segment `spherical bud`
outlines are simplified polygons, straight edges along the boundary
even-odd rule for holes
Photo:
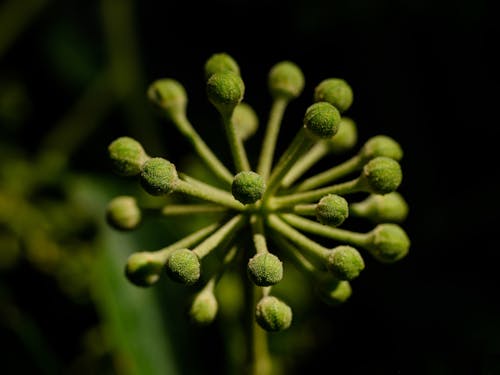
[[[213,74],[218,73],[222,73],[229,72],[240,76],[240,70],[239,66],[232,56],[226,53],[215,53],[210,56],[207,60],[204,67],[205,79],[208,80]]]
[[[236,134],[240,139],[245,140],[249,138],[254,135],[258,128],[259,122],[257,115],[251,106],[246,103],[242,102],[235,107],[232,118],[232,122],[235,128]]]
[[[234,109],[243,99],[245,88],[244,84],[240,76],[234,73],[228,72],[224,72],[222,73],[215,73],[207,80],[207,95],[209,100],[223,116],[231,116]]]
[[[331,104],[324,102],[318,102],[320,103],[315,103],[308,107],[305,114],[303,122],[305,127],[309,134],[316,138],[327,139],[332,137],[337,133],[341,117],[339,111]]]
[[[347,280],[342,280],[330,279],[330,280],[322,282],[317,286],[316,290],[319,296],[322,301],[329,305],[334,306],[338,305],[347,301],[352,294],[352,289],[350,284]]]
[[[177,80],[165,78],[167,79],[160,79],[153,82],[148,88],[147,93],[149,100],[159,107],[165,110],[169,115],[184,114],[186,110],[187,102],[187,95],[183,86]]]
[[[350,210],[353,214],[361,217],[365,217],[374,222],[381,223],[391,222],[393,223],[402,222],[406,219],[409,209],[407,203],[399,192],[395,191],[384,195],[376,194],[371,194],[363,201],[351,204]]]
[[[383,135],[378,135],[369,139],[363,146],[360,152],[361,157],[365,162],[373,158],[381,156],[390,158],[400,162],[403,156],[403,151],[399,143],[390,137]]]
[[[249,260],[247,269],[249,278],[250,278],[256,286],[270,286],[276,284],[282,280],[283,274],[283,265],[279,258],[273,254],[269,253],[258,253]]]
[[[295,63],[288,61],[283,61],[274,65],[269,72],[268,81],[269,89],[273,97],[283,97],[287,99],[292,99],[298,97],[302,92],[305,83],[304,76],[301,70]]]
[[[330,139],[326,140],[329,148],[333,154],[341,154],[350,150],[355,146],[358,139],[357,127],[355,122],[351,119],[346,117],[342,117],[339,126],[337,133]]]
[[[399,260],[406,256],[408,253],[410,245],[410,241],[406,233],[399,225],[392,223],[378,224],[370,233],[370,240],[367,248],[375,258],[381,262],[387,263],[391,263]]]
[[[138,286],[145,287],[150,286],[157,282],[160,276],[161,270],[164,264],[162,260],[153,253],[149,252],[138,252],[130,255],[128,258],[125,270],[125,275],[129,281]]]
[[[189,315],[192,322],[199,325],[206,325],[211,323],[215,318],[217,314],[218,310],[218,303],[216,298],[212,290],[203,290],[196,294],[193,300],[189,311]]]
[[[111,160],[114,172],[122,176],[134,176],[140,173],[144,163],[148,158],[141,144],[132,138],[124,136],[116,139],[108,146],[108,153]]]
[[[335,106],[341,113],[346,111],[351,105],[353,101],[353,94],[352,90],[350,86],[345,80],[338,78],[330,78],[324,80],[317,85],[314,91],[314,102],[327,102]]]
[[[201,265],[198,256],[192,251],[188,249],[178,249],[171,253],[171,254],[167,260],[166,267],[166,271],[169,277],[174,281],[187,285],[191,285],[197,282],[199,279],[201,271]]]
[[[234,198],[244,204],[249,204],[254,203],[259,200],[262,196],[266,188],[265,183],[262,177],[258,174],[254,172],[250,171],[242,171],[235,176],[231,187]]]
[[[106,219],[109,225],[118,230],[128,231],[136,228],[141,223],[141,211],[137,204],[137,202],[135,198],[131,196],[119,196],[112,199],[108,204],[106,211]]]
[[[329,271],[339,280],[351,280],[359,276],[360,273],[365,267],[364,261],[360,253],[354,248],[350,246],[342,245],[336,247],[329,252],[326,259],[326,264]]]
[[[327,225],[334,226],[338,226],[343,223],[348,216],[349,212],[349,208],[348,203],[344,198],[338,195],[334,194],[329,194],[320,199],[320,200],[316,206],[315,212],[317,220],[322,224]]]
[[[399,163],[393,159],[386,157],[377,157],[372,159],[363,167],[363,171],[361,177],[362,181],[366,184],[367,191],[377,194],[386,194],[394,191],[398,188],[402,181],[402,172]]]
[[[174,164],[165,159],[158,157],[149,159],[143,166],[143,169],[140,176],[140,181],[143,188],[149,193],[156,196],[168,194],[175,190],[176,185],[178,181],[178,175]]]
[[[273,296],[266,296],[257,303],[256,310],[256,321],[264,330],[272,332],[281,331],[287,329],[291,325],[292,319],[292,311],[290,307],[282,301]]]

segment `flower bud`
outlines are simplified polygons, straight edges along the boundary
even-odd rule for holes
[[[249,204],[254,203],[259,200],[262,196],[266,188],[265,183],[262,177],[258,174],[254,172],[250,171],[242,171],[237,174],[234,179],[231,187],[234,198],[244,204]]]
[[[149,100],[159,107],[165,110],[170,117],[176,114],[185,114],[187,103],[187,95],[183,86],[177,80],[165,78],[167,79],[160,79],[153,82],[149,87],[147,93]]]
[[[371,138],[367,141],[365,143],[360,151],[361,158],[365,161],[368,161],[376,157],[382,156],[390,158],[400,162],[403,156],[403,151],[399,143],[390,137],[383,135],[378,135]]]
[[[334,306],[338,305],[347,301],[352,294],[352,289],[349,281],[343,280],[330,279],[330,280],[321,282],[317,285],[316,290],[319,296],[322,301],[329,305]]]
[[[369,192],[377,194],[386,194],[394,191],[398,188],[402,181],[402,173],[401,168],[398,162],[390,158],[381,156],[371,159],[363,168],[361,179],[367,186],[366,186]]]
[[[218,303],[216,297],[211,289],[204,289],[195,295],[193,300],[189,311],[189,315],[192,322],[199,325],[206,325],[211,323],[215,318],[217,314],[218,310]]]
[[[406,219],[409,210],[408,205],[400,193],[395,191],[384,195],[376,194],[370,194],[367,198],[360,202],[352,203],[350,207],[350,212],[357,216],[366,218],[377,223],[383,223],[390,222],[395,223],[402,222]]]
[[[207,95],[209,100],[223,116],[230,116],[236,107],[243,99],[245,88],[244,84],[240,76],[234,73],[228,72],[221,73],[215,73],[207,80]]]
[[[346,111],[351,105],[353,101],[353,93],[351,88],[345,80],[337,78],[330,78],[324,80],[317,85],[314,91],[314,102],[327,102],[331,104],[337,108],[341,113]]]
[[[292,311],[290,307],[282,301],[273,296],[265,296],[257,303],[256,310],[256,321],[264,330],[272,332],[285,330],[291,325],[292,319]]]
[[[156,196],[168,194],[175,190],[176,185],[178,181],[178,175],[174,164],[165,159],[158,157],[149,159],[143,166],[143,169],[140,176],[140,181],[143,188],[149,193]]]
[[[351,119],[346,117],[342,117],[339,126],[337,133],[330,139],[326,140],[327,144],[329,148],[333,154],[340,154],[348,151],[352,149],[356,144],[358,138],[357,129],[356,123]]]
[[[279,258],[273,254],[269,253],[258,253],[249,260],[247,269],[249,278],[250,278],[256,286],[270,286],[276,284],[282,280],[283,274],[283,265]]]
[[[106,218],[109,225],[116,229],[125,231],[134,229],[141,223],[141,211],[137,204],[137,202],[135,198],[131,196],[119,196],[112,199],[108,204],[106,211]]]
[[[347,201],[342,197],[338,195],[334,194],[329,194],[320,199],[316,207],[315,211],[317,220],[322,224],[327,225],[334,226],[338,226],[343,223],[348,216],[349,211],[349,207]]]
[[[240,70],[239,66],[232,56],[226,53],[215,53],[210,56],[207,60],[204,67],[205,79],[208,80],[213,74],[218,73],[222,73],[229,72],[240,76]]]
[[[125,275],[129,281],[138,286],[145,287],[150,286],[157,282],[160,276],[161,270],[164,264],[161,259],[155,256],[155,254],[150,252],[138,252],[130,255],[128,258],[125,270]]]
[[[387,263],[391,263],[399,260],[406,256],[408,253],[410,245],[410,241],[406,233],[399,225],[391,223],[378,224],[370,233],[370,240],[366,247],[375,258],[381,262]]]
[[[180,249],[173,251],[167,260],[166,267],[166,271],[169,277],[174,281],[187,285],[191,285],[197,282],[199,279],[201,271],[201,265],[198,256],[192,251],[188,249]]]
[[[235,107],[232,118],[232,122],[235,128],[236,133],[238,137],[244,141],[254,135],[258,128],[259,122],[257,115],[251,106],[246,103],[242,102]]]
[[[329,103],[323,102],[313,104],[307,108],[304,118],[304,126],[308,132],[308,133],[317,138],[326,139],[333,137],[337,132],[341,118],[339,111]]]
[[[360,272],[364,269],[365,265],[362,257],[356,249],[350,246],[342,245],[332,249],[327,256],[326,260],[328,269],[338,280],[351,280],[359,276]]]
[[[274,65],[269,72],[268,81],[269,89],[273,97],[283,97],[287,99],[292,99],[298,97],[301,93],[304,87],[304,77],[302,72],[298,66],[294,63],[289,61],[283,61]]]
[[[119,175],[124,176],[134,176],[140,173],[144,163],[148,158],[141,144],[132,138],[126,136],[115,139],[108,147],[108,153],[111,160],[114,171]]]

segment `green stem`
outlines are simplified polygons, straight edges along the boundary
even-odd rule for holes
[[[309,178],[305,180],[297,186],[294,190],[298,192],[313,189],[335,181],[349,174],[358,170],[362,167],[362,159],[356,155],[348,160],[334,167],[316,175]]]
[[[299,203],[312,202],[317,201],[327,194],[334,194],[343,195],[362,191],[363,186],[360,182],[359,178],[353,180],[315,190],[305,192],[301,192],[279,197],[273,197],[269,203],[269,207],[275,210],[292,206]]]
[[[263,141],[261,152],[257,169],[257,173],[262,176],[264,180],[268,179],[272,166],[276,144],[282,120],[288,101],[286,98],[278,97],[272,103],[265,135]]]
[[[322,260],[327,256],[330,250],[310,239],[286,223],[277,216],[275,215],[270,215],[267,221],[268,225],[280,234],[286,238],[293,242],[300,247],[300,249],[306,252],[311,256],[317,259]]]
[[[190,215],[195,214],[202,214],[213,213],[226,212],[227,208],[216,205],[208,204],[200,204],[178,205],[170,205],[166,204],[161,210],[161,214],[164,216]]]
[[[299,269],[309,277],[316,277],[317,273],[320,272],[308,259],[304,257],[298,249],[290,243],[284,237],[277,233],[273,237],[273,241],[282,249],[286,252],[288,256],[298,269]]]
[[[240,214],[235,216],[227,222],[214,233],[207,238],[193,249],[193,252],[201,259],[210,253],[214,249],[222,243],[223,241],[232,236],[246,223],[246,216]]]
[[[255,248],[257,253],[267,253],[268,249],[265,235],[262,217],[258,215],[252,215],[250,219],[253,235],[253,240]]]
[[[233,158],[234,164],[237,172],[244,171],[249,171],[251,170],[250,166],[245,150],[242,139],[237,135],[234,125],[232,121],[232,111],[230,115],[223,115],[222,117],[228,141]]]
[[[300,204],[293,207],[293,211],[295,214],[307,216],[315,216],[316,212],[316,204]]]
[[[260,327],[255,320],[255,310],[258,300],[262,297],[262,293],[259,293],[263,288],[256,287],[248,278],[245,282],[245,305],[247,308],[245,316],[247,331],[246,337],[247,341],[247,370],[244,374],[253,375],[272,375],[272,363],[269,353],[267,339],[268,341],[267,332]]]
[[[263,204],[265,205],[267,201],[276,191],[280,186],[282,178],[286,175],[290,168],[315,142],[307,135],[303,127],[297,134],[274,168],[267,184],[266,190],[262,199]]]
[[[281,187],[285,188],[289,187],[315,164],[322,158],[328,154],[330,150],[325,141],[319,141],[301,158],[296,162],[283,179],[281,183]]]
[[[213,223],[196,231],[172,244],[153,253],[158,255],[158,259],[164,263],[166,262],[170,254],[175,250],[185,248],[189,248],[194,245],[197,244],[204,239],[209,235],[215,231],[221,225],[218,223]]]
[[[204,162],[207,166],[214,174],[218,178],[229,186],[230,186],[233,180],[234,176],[222,163],[215,155],[195,130],[184,114],[178,114],[176,115],[172,114],[172,120],[174,124],[190,143],[198,155]]]
[[[203,200],[219,204],[232,209],[240,211],[244,211],[244,205],[237,201],[230,193],[201,182],[192,183],[193,178],[189,178],[189,181],[185,181],[179,178],[175,188],[175,192],[184,194]],[[181,176],[185,178],[186,174]]]
[[[368,234],[354,232],[347,230],[328,226],[291,214],[282,214],[281,218],[291,225],[303,231],[335,240],[341,242],[361,247],[365,247],[370,237]]]

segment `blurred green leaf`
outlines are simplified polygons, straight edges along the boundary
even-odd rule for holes
[[[117,373],[125,375],[154,375],[177,374],[176,364],[171,351],[171,344],[168,340],[169,328],[167,322],[163,319],[160,306],[155,295],[155,289],[142,289],[130,284],[125,278],[123,271],[128,255],[137,249],[133,237],[125,238],[123,234],[117,233],[107,226],[104,219],[103,210],[111,196],[104,185],[96,179],[84,178],[79,178],[73,186],[74,192],[87,206],[95,215],[99,223],[99,237],[97,241],[97,256],[91,286],[92,293],[104,326],[104,332],[109,340],[109,345],[113,353]]]

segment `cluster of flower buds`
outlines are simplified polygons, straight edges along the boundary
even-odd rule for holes
[[[297,133],[283,153],[275,159],[275,151],[281,124],[287,106],[304,91],[304,74],[292,61],[280,61],[269,70],[268,88],[272,101],[260,151],[253,169],[245,149],[245,141],[257,131],[259,120],[253,108],[244,100],[245,87],[237,61],[226,53],[215,53],[207,59],[204,68],[207,98],[219,114],[231,153],[233,165],[227,168],[194,129],[187,115],[187,94],[181,83],[171,78],[158,79],[150,85],[147,95],[150,101],[186,139],[223,187],[217,187],[178,171],[173,163],[159,156],[150,156],[136,140],[126,136],[118,138],[109,145],[108,151],[115,172],[122,176],[136,176],[143,189],[151,195],[188,195],[197,203],[168,204],[159,210],[165,215],[205,214],[219,211],[222,218],[157,251],[133,252],[126,265],[126,277],[137,286],[152,286],[164,273],[173,281],[197,287],[189,313],[192,320],[200,324],[208,324],[216,318],[218,307],[216,286],[223,273],[241,258],[245,262],[246,274],[242,276],[255,292],[254,316],[257,323],[268,332],[287,329],[292,323],[292,309],[284,300],[273,295],[272,287],[283,279],[283,262],[289,262],[305,273],[314,283],[318,296],[327,303],[334,305],[347,301],[351,294],[351,280],[359,276],[365,266],[364,257],[370,256],[380,262],[391,263],[406,257],[411,242],[400,225],[407,216],[409,206],[397,191],[402,181],[401,160],[403,152],[399,144],[389,136],[377,135],[369,139],[356,154],[316,175],[307,174],[317,162],[331,155],[339,156],[353,150],[358,139],[356,123],[345,114],[353,102],[352,89],[344,79],[327,78],[315,85],[311,104],[297,122]],[[118,196],[111,201],[107,209],[107,218],[110,225],[119,230],[132,230],[140,224],[142,210],[133,196]],[[340,227],[350,216],[367,220],[375,226],[368,232],[354,232]],[[204,273],[204,258],[217,253],[220,267],[208,275]],[[365,192],[363,200],[348,202],[349,197],[358,197]]]

